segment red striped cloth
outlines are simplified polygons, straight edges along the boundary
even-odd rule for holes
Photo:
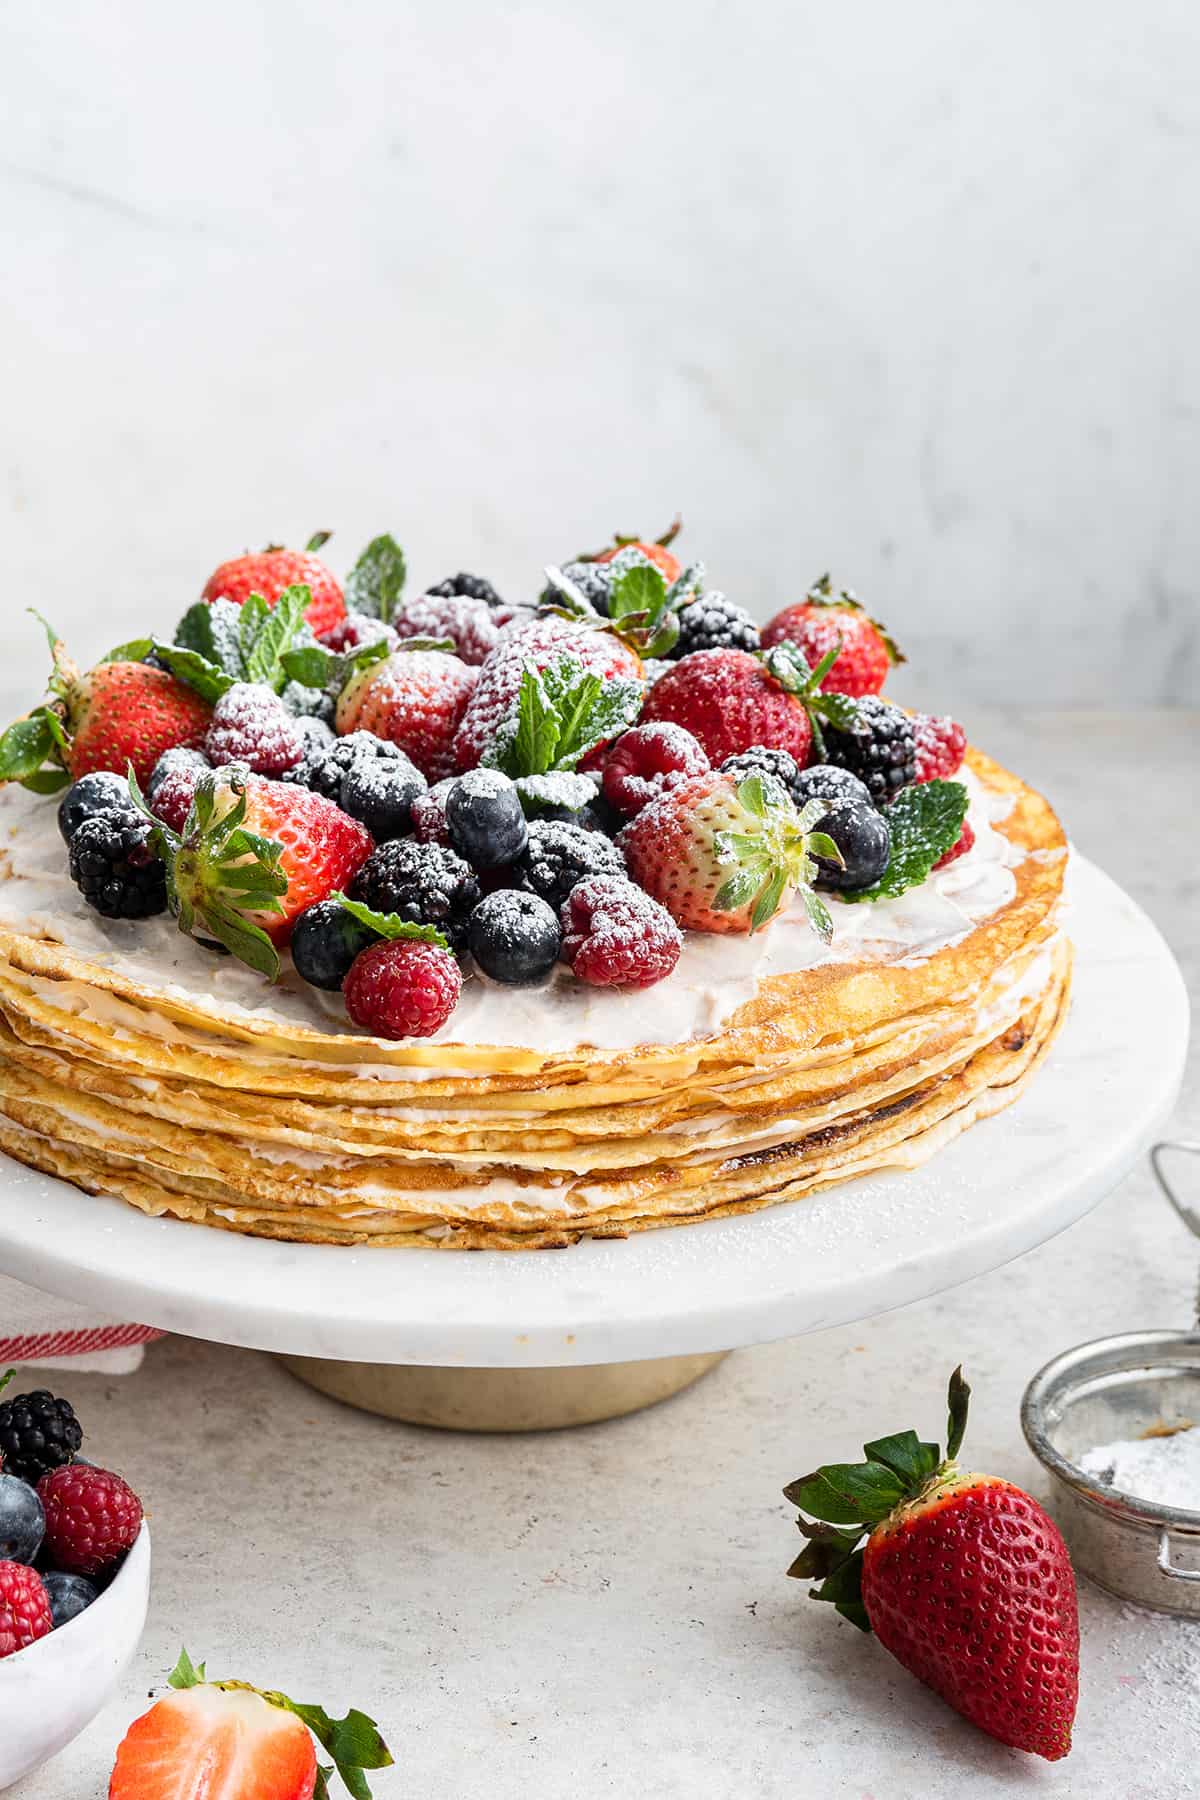
[[[51,1358],[79,1356],[142,1345],[156,1340],[164,1334],[152,1328],[134,1325],[99,1325],[81,1330],[62,1330],[0,1338],[0,1364],[15,1362],[38,1362]]]
[[[54,1297],[0,1274],[0,1373],[11,1364],[58,1364],[115,1374],[130,1372],[140,1364],[143,1346],[164,1334],[155,1328],[112,1318],[94,1307]]]

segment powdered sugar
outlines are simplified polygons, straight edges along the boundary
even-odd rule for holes
[[[1189,1428],[1168,1435],[1117,1441],[1092,1448],[1079,1459],[1079,1467],[1103,1485],[1152,1504],[1200,1512],[1200,1429]],[[1200,1693],[1200,1677],[1196,1686]]]

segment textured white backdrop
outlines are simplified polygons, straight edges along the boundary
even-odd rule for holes
[[[870,0],[840,6],[614,0],[595,6],[211,0],[203,7],[49,0],[0,23],[0,191],[4,607],[35,601],[88,653],[183,608],[214,561],[246,544],[334,525],[342,558],[375,529],[392,528],[409,544],[418,580],[464,565],[527,589],[542,562],[623,527],[658,528],[678,505],[720,585],[764,616],[828,564],[872,599],[918,658],[904,692],[937,702],[1183,703],[1197,692],[1200,390],[1197,150],[1200,133],[1200,14],[1191,0],[1134,8],[1107,0],[1016,0],[1006,7]],[[15,621],[6,631],[4,686],[40,675],[42,644]]]

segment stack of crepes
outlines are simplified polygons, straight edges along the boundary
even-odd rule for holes
[[[878,1169],[917,1166],[965,1128],[1014,1101],[1041,1061],[1066,1011],[1071,955],[1058,918],[1067,851],[1047,802],[976,751],[967,765],[975,848],[898,899],[856,904],[833,901],[834,941],[826,950],[796,908],[751,938],[689,934],[676,974],[644,994],[584,988],[562,970],[544,987],[502,990],[473,975],[444,1036],[393,1044],[354,1033],[338,996],[321,996],[288,973],[277,986],[181,935],[171,919],[107,922],[86,908],[69,881],[52,805],[11,787],[0,796],[0,1148],[25,1163],[144,1210],[259,1236],[324,1243],[455,1248],[542,1248],[757,1209]]]

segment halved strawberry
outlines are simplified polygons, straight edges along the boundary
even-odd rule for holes
[[[322,531],[313,535],[303,552],[274,545],[260,552],[248,552],[220,564],[204,585],[201,598],[209,603],[222,597],[240,606],[254,593],[259,593],[271,607],[288,587],[302,583],[311,591],[306,619],[317,637],[331,630],[347,614],[342,586],[328,566],[314,553],[325,544],[330,534]]]

